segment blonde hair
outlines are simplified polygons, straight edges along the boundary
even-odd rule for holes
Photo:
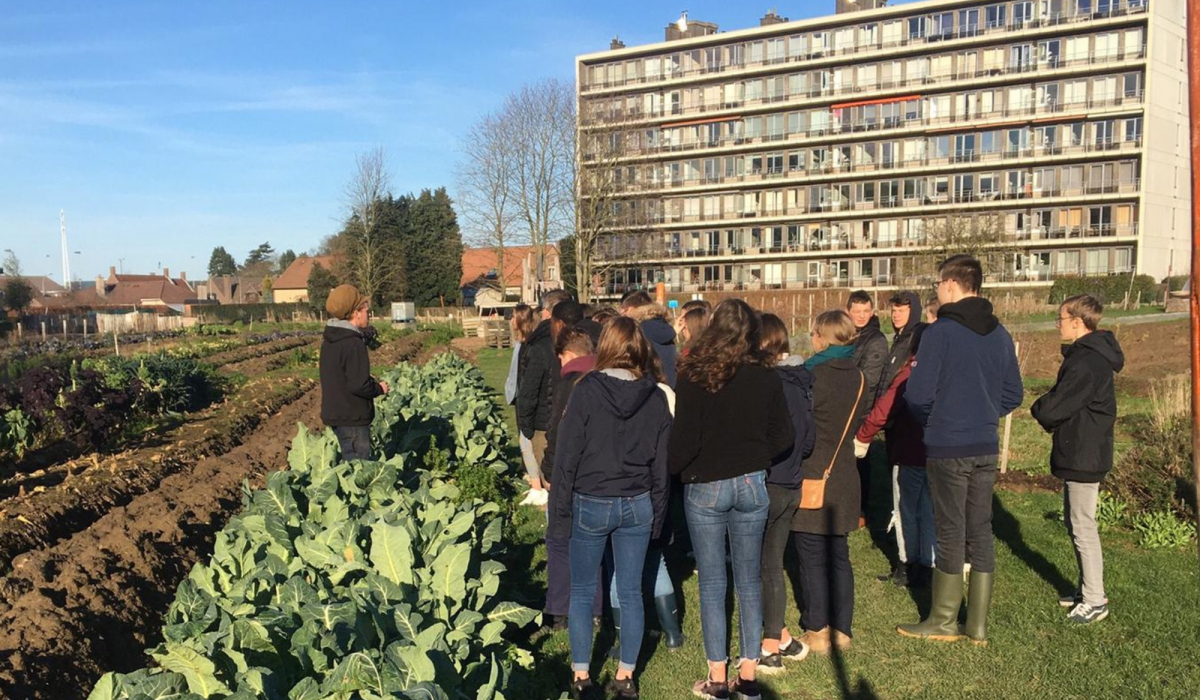
[[[812,332],[823,339],[831,346],[844,346],[852,344],[856,340],[858,331],[848,314],[839,308],[820,313],[815,320]]]

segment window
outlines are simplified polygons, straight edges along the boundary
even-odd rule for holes
[[[751,65],[762,63],[763,59],[763,41],[749,43],[749,50],[748,63]]]
[[[767,61],[771,63],[784,61],[786,52],[786,40],[782,38],[772,39],[767,41],[766,52]]]
[[[1135,73],[1126,74],[1122,77],[1123,89],[1123,96],[1126,98],[1137,98],[1141,93],[1141,74]]]
[[[782,139],[784,136],[784,115],[779,114],[769,115],[766,119],[766,136],[770,139]]]
[[[931,16],[931,28],[929,34],[930,38],[943,38],[952,36],[954,28],[953,19],[953,13],[947,12],[945,13],[938,13]]]
[[[1006,24],[1006,5],[992,5],[985,8],[985,15],[986,27],[990,29],[1002,27]]]
[[[1050,67],[1057,67],[1062,57],[1061,50],[1061,40],[1057,39],[1051,39],[1039,43],[1038,48],[1038,60],[1042,63]]]
[[[757,138],[761,136],[763,132],[763,121],[762,117],[749,117],[745,119],[745,138]]]
[[[924,38],[926,35],[926,17],[915,17],[908,20],[908,34],[910,40],[915,39]]]
[[[1124,120],[1124,127],[1123,140],[1131,142],[1141,141],[1142,135],[1142,117],[1135,117]]]
[[[959,36],[974,36],[979,33],[979,8],[971,8],[973,9],[961,10],[959,13]]]
[[[805,171],[805,152],[801,151],[788,153],[788,168],[790,172]]]
[[[766,170],[767,174],[776,175],[783,173],[783,154],[779,153],[769,154],[766,158]]]
[[[1016,70],[1026,70],[1032,67],[1032,46],[1027,44],[1012,46],[1010,49],[1010,68]]]
[[[1017,2],[1013,4],[1013,21],[1016,26],[1021,26],[1032,21],[1033,17],[1033,3],[1027,0],[1022,2]],[[1081,2],[1087,0],[1080,0]]]

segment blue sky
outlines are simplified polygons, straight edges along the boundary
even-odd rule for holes
[[[600,2],[242,2],[226,0],[175,2],[4,0],[0,21],[0,249],[13,248],[27,273],[61,275],[58,212],[66,209],[74,276],[87,279],[116,265],[128,272],[152,272],[162,266],[202,278],[213,246],[223,245],[239,260],[264,239],[281,250],[307,251],[337,229],[345,209],[342,193],[357,154],[379,145],[385,150],[396,193],[452,184],[459,139],[480,116],[496,108],[519,85],[550,76],[572,81],[574,56],[604,49],[615,34],[631,45],[661,40],[663,27],[686,8],[691,18],[717,22],[726,30],[751,27],[771,5],[707,1],[611,0]],[[779,13],[794,19],[832,13],[834,0],[778,4]]]

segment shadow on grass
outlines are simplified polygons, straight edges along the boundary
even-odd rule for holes
[[[1069,594],[1075,590],[1076,584],[1068,580],[1056,565],[1051,562],[1041,553],[1029,546],[1022,534],[1022,526],[1019,520],[1005,508],[998,497],[993,496],[993,528],[995,536],[1007,545],[1013,554],[1061,595]]]

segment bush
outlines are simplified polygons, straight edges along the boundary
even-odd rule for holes
[[[1116,498],[1127,503],[1134,516],[1167,510],[1186,520],[1195,519],[1196,509],[1192,464],[1191,417],[1189,407],[1190,387],[1189,378],[1185,376],[1156,383],[1150,388],[1154,412],[1150,417],[1134,416],[1128,419],[1134,444],[1117,460],[1109,481],[1109,489]]]
[[[1120,303],[1125,299],[1125,293],[1129,293],[1131,302],[1137,300],[1139,292],[1143,303],[1155,302],[1159,296],[1159,286],[1153,277],[1146,275],[1138,275],[1131,281],[1129,275],[1115,275],[1059,278],[1053,283],[1048,301],[1055,305],[1061,304],[1066,298],[1080,294],[1090,294],[1098,298],[1106,305]]]
[[[433,347],[449,345],[451,340],[463,337],[464,333],[461,325],[451,322],[437,322],[433,323],[426,323],[420,324],[418,330],[429,334],[425,341],[427,347]]]
[[[1180,520],[1170,511],[1165,510],[1156,512],[1139,514],[1133,521],[1134,528],[1139,536],[1139,544],[1144,547],[1153,549],[1164,548],[1177,548],[1190,542],[1196,537],[1196,528],[1194,524]]]
[[[1169,292],[1182,291],[1190,278],[1188,275],[1176,275],[1165,278],[1164,281],[1168,286]]]
[[[194,307],[194,313],[201,323],[218,323],[223,324],[259,322],[291,321],[296,313],[306,319],[310,319],[312,315],[311,307],[306,303],[283,303],[279,304],[247,304],[202,306]]]

